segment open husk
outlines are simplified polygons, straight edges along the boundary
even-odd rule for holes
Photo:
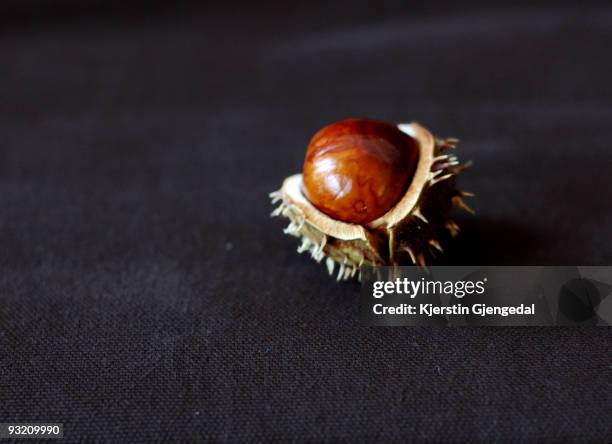
[[[296,174],[285,179],[280,190],[270,194],[273,204],[281,204],[272,212],[272,216],[285,216],[291,221],[284,232],[302,239],[297,252],[308,252],[318,262],[324,261],[329,273],[333,274],[337,266],[337,280],[345,279],[357,275],[361,265],[396,265],[415,264],[424,267],[436,252],[441,253],[442,249],[439,239],[444,231],[448,231],[453,237],[459,233],[459,226],[446,215],[452,207],[458,207],[469,212],[474,212],[465,202],[463,198],[472,194],[455,189],[455,177],[470,165],[460,164],[456,156],[449,152],[456,147],[457,139],[435,139],[429,131],[417,123],[397,125],[399,129],[415,139],[419,146],[419,159],[414,176],[405,194],[395,206],[381,217],[362,226],[335,220],[318,210],[307,200],[302,191],[302,174]]]

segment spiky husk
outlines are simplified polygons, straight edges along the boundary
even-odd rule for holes
[[[297,252],[308,252],[318,262],[324,261],[330,275],[338,265],[337,280],[346,279],[359,273],[360,266],[365,264],[373,266],[415,264],[424,267],[436,253],[443,252],[439,240],[443,232],[448,231],[453,237],[459,233],[459,226],[447,216],[451,208],[456,207],[474,213],[462,198],[472,194],[455,189],[455,177],[470,165],[460,164],[456,156],[449,153],[458,143],[457,138],[436,139],[423,127],[415,123],[397,125],[400,129],[416,139],[419,144],[419,160],[413,180],[404,196],[396,206],[383,216],[363,226],[334,220],[316,209],[302,194],[302,178],[301,174],[290,176],[285,180],[281,189],[270,194],[273,204],[281,203],[271,215],[288,217],[290,224],[283,232],[301,239]]]

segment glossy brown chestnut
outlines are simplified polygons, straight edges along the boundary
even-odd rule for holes
[[[303,169],[303,192],[307,199],[322,212],[337,220],[358,224],[365,224],[378,218],[395,206],[405,193],[414,173],[417,164],[419,151],[417,142],[394,125],[379,121],[360,119],[348,119],[328,125],[316,133],[308,146]]]

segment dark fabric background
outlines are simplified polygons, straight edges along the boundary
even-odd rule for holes
[[[608,328],[362,328],[357,320],[358,284],[336,284],[317,263],[295,253],[296,241],[282,234],[282,221],[270,219],[269,192],[277,189],[285,176],[299,171],[309,137],[324,124],[354,115],[401,122],[419,120],[437,134],[462,138],[458,154],[476,164],[461,180],[462,188],[475,192],[476,217],[457,216],[465,231],[449,248],[445,264],[601,264],[612,264],[612,85],[612,6],[608,3],[465,3],[423,2],[419,4],[365,2],[207,5],[185,2],[7,1],[0,8],[0,421],[63,421],[68,441],[320,441],[327,440],[392,441],[612,441],[612,334]]]

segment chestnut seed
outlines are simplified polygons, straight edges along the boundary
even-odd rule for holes
[[[417,142],[394,125],[379,121],[362,119],[347,119],[327,126],[317,132],[312,139],[308,147],[303,168],[303,194],[316,208],[336,220],[357,224],[365,224],[374,220],[383,215],[395,206],[404,195],[414,175],[419,155],[419,147]]]

